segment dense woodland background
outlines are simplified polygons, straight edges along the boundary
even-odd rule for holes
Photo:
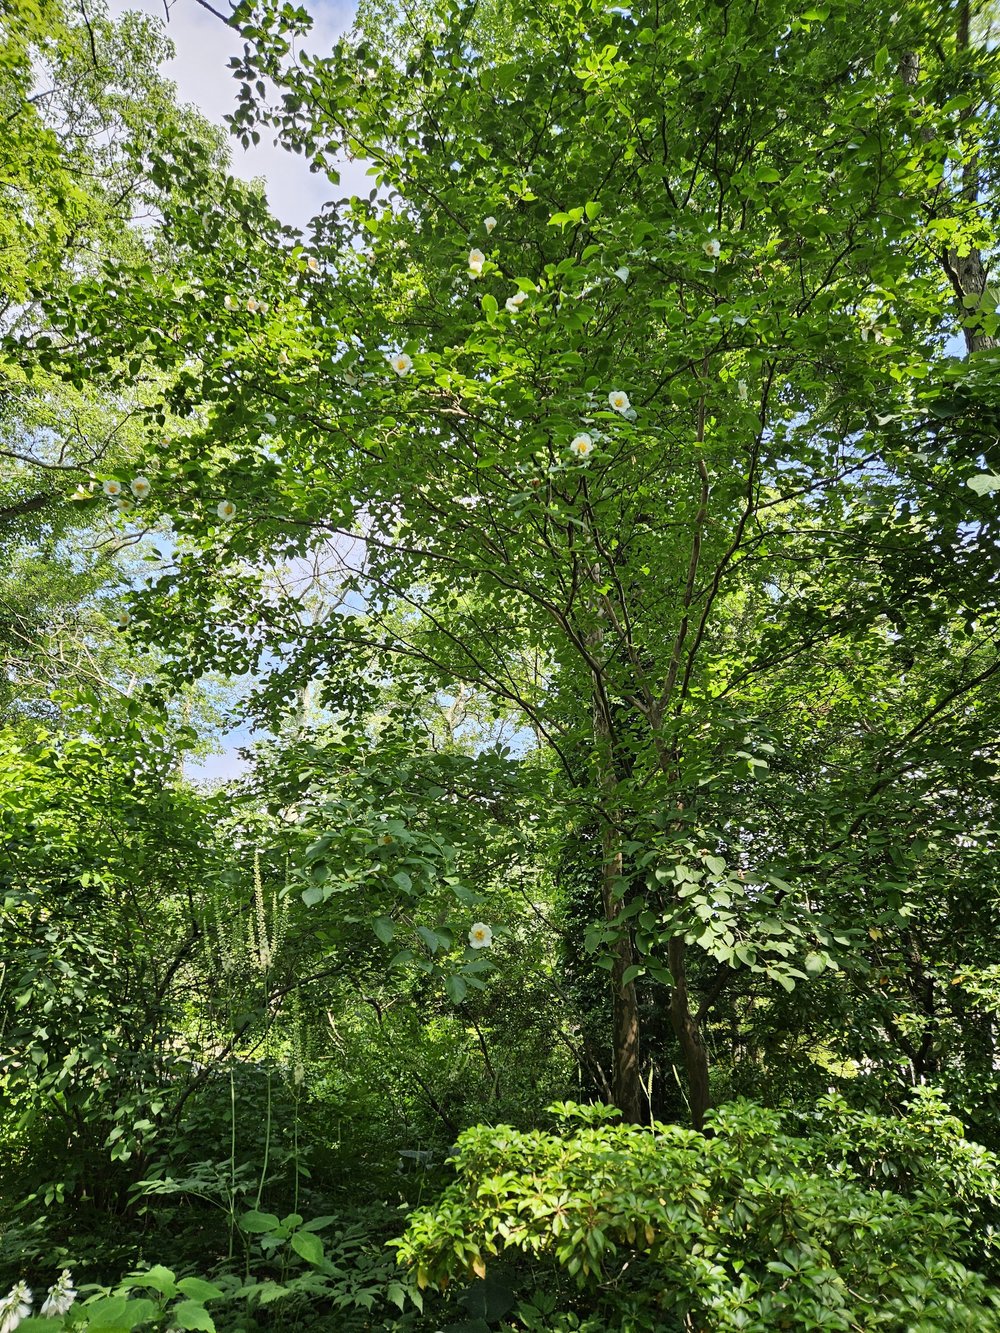
[[[921,0],[674,0],[367,4],[332,52],[310,46],[308,13],[285,0],[243,3],[227,21],[243,35],[230,126],[211,127],[161,77],[170,27],[59,0],[8,0],[0,13],[0,1268],[0,1328],[291,1330],[883,1330],[924,1333],[999,1330],[1000,686],[1000,351],[997,347],[998,63],[988,7]],[[228,137],[276,139],[329,181],[329,203],[300,235],[273,218],[262,189],[228,174]],[[241,778],[207,785],[191,766],[235,726],[254,737]],[[370,163],[371,195],[341,197],[339,164]]]

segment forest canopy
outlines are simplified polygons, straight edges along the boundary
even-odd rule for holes
[[[998,1036],[1000,406],[997,55],[987,6],[872,0],[640,3],[365,3],[331,50],[314,45],[307,9],[267,0],[215,15],[239,35],[229,124],[212,127],[164,79],[170,24],[52,1],[11,0],[0,26],[0,1086],[0,1328],[439,1331],[1000,1330]],[[328,201],[302,231],[275,218],[262,186],[233,176],[229,145],[268,139],[329,184]],[[206,783],[194,763],[237,727],[249,739],[240,776]],[[344,192],[344,163],[365,164],[370,192]]]

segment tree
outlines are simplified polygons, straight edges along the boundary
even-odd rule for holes
[[[482,56],[468,11],[444,7],[407,68],[347,39],[328,57],[291,60],[289,36],[305,19],[277,7],[240,11],[246,43],[236,130],[249,137],[262,122],[331,175],[338,150],[369,158],[377,187],[368,200],[340,201],[315,222],[311,247],[284,246],[248,200],[237,201],[243,232],[214,223],[197,235],[191,189],[177,191],[163,211],[166,235],[199,269],[208,304],[182,310],[168,293],[115,313],[94,285],[77,291],[104,346],[178,365],[157,329],[179,318],[187,363],[171,406],[193,415],[162,461],[157,492],[186,555],[136,610],[150,639],[183,652],[185,675],[210,665],[251,668],[280,646],[281,664],[262,695],[265,709],[320,676],[328,706],[350,712],[391,674],[445,692],[462,683],[516,710],[551,753],[573,805],[600,827],[600,923],[589,943],[611,961],[616,1102],[633,1121],[643,1114],[636,978],[660,985],[685,1066],[695,1125],[711,1103],[704,1025],[735,976],[763,978],[786,989],[864,954],[833,869],[837,851],[869,833],[894,774],[915,769],[932,743],[950,772],[966,760],[948,742],[959,710],[993,706],[992,506],[969,504],[962,450],[932,460],[939,406],[956,377],[942,339],[967,319],[939,253],[988,248],[992,217],[948,164],[990,171],[989,147],[975,132],[991,106],[963,89],[992,87],[996,57],[969,48],[931,7],[847,3],[800,12],[791,7],[606,11],[565,4],[517,13],[510,53]],[[851,781],[818,775],[826,817],[807,853],[770,834],[747,784],[765,776],[778,730],[833,663],[848,664],[882,634],[885,686],[903,689],[909,667],[897,635],[935,655],[952,639],[952,617],[976,603],[982,648],[944,656],[944,675],[931,707],[853,749]],[[260,566],[333,548],[342,560],[347,611],[290,635],[294,602],[257,596]],[[159,169],[176,177],[190,164],[176,145]],[[511,663],[511,638],[536,666],[529,676]],[[272,108],[256,88],[265,75],[281,90]],[[992,338],[996,317],[979,309],[977,328]]]

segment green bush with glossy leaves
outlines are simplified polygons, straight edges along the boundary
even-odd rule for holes
[[[555,1107],[566,1122],[562,1133],[520,1133],[507,1127],[478,1126],[461,1136],[454,1162],[457,1178],[435,1205],[414,1213],[398,1251],[421,1285],[447,1287],[453,1280],[508,1271],[515,1255],[537,1291],[520,1305],[520,1326],[535,1329],[697,1330],[702,1333],[736,1330],[882,1330],[905,1333],[1000,1329],[1000,1305],[983,1276],[967,1265],[993,1243],[980,1224],[998,1193],[997,1159],[964,1139],[935,1097],[918,1097],[905,1115],[893,1120],[851,1111],[839,1098],[826,1098],[807,1132],[790,1133],[782,1115],[741,1100],[714,1112],[708,1138],[676,1125],[655,1124],[649,1129],[617,1123],[601,1108]]]

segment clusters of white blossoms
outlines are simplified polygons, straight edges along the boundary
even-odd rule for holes
[[[113,500],[121,511],[126,512],[132,507],[133,501],[123,494],[123,484],[115,479],[108,479],[102,483],[103,492],[109,499]],[[129,490],[136,501],[142,501],[151,493],[151,482],[144,476],[137,476],[129,484]],[[218,518],[228,522],[235,518],[237,510],[235,505],[230,499],[222,499],[217,506]],[[127,619],[121,623],[128,623]]]
[[[0,1333],[14,1333],[21,1323],[31,1316],[33,1297],[31,1289],[23,1281],[16,1284],[0,1302]],[[73,1285],[71,1273],[66,1268],[49,1290],[38,1314],[44,1318],[60,1317],[68,1312],[76,1298],[77,1292]]]
[[[468,265],[470,276],[479,277],[482,273],[486,258],[483,252],[477,248],[470,249],[468,260]],[[488,235],[492,233],[497,225],[497,219],[491,215],[483,219],[483,226]]]
[[[32,1290],[23,1282],[18,1282],[0,1303],[0,1333],[12,1333],[22,1321],[31,1315],[32,1305]]]
[[[579,459],[585,459],[592,453],[595,447],[595,442],[591,434],[585,431],[579,431],[569,443],[569,451]],[[628,394],[622,390],[614,389],[608,395],[608,404],[611,409],[633,421],[636,415],[632,410]]]
[[[487,948],[491,946],[493,941],[493,935],[492,928],[485,923],[477,922],[470,928],[468,936],[470,947],[477,949]]]
[[[60,1275],[56,1282],[48,1290],[47,1296],[40,1309],[40,1315],[44,1317],[58,1317],[68,1312],[76,1297],[77,1293],[73,1285],[71,1273],[66,1268]]]
[[[257,313],[266,314],[270,308],[269,303],[265,301],[260,301],[252,296],[245,301],[245,309],[250,313]],[[236,298],[228,294],[224,298],[223,303],[225,310],[232,312],[241,309],[241,302]]]
[[[104,481],[102,485],[103,493],[110,499],[116,501],[119,509],[126,510],[131,507],[132,501],[123,494],[124,489],[122,483],[116,479],[112,478]],[[146,477],[141,475],[135,477],[129,484],[129,490],[136,501],[141,501],[149,496],[151,489],[151,483]]]

